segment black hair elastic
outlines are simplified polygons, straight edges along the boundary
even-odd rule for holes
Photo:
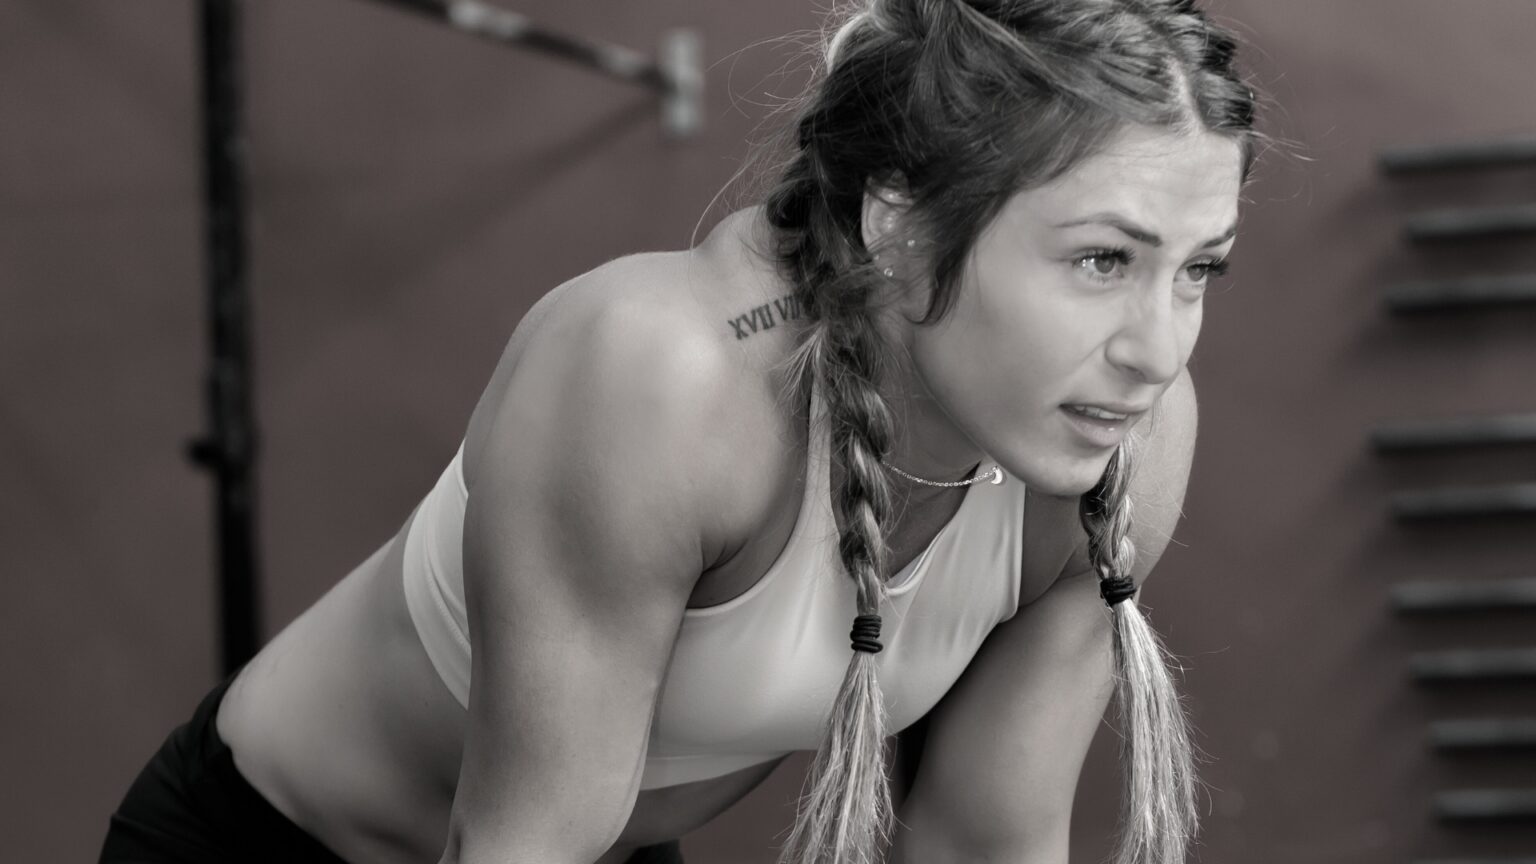
[[[1112,607],[1136,594],[1138,589],[1133,579],[1128,576],[1119,576],[1100,580],[1100,592],[1107,605]]]
[[[882,618],[877,613],[856,616],[850,635],[854,651],[862,651],[873,654],[881,653],[883,646],[879,640]]]

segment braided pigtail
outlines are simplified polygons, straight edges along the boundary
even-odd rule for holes
[[[1128,792],[1122,802],[1121,830],[1114,861],[1118,864],[1182,864],[1197,829],[1193,758],[1186,716],[1168,669],[1171,658],[1133,600],[1137,587],[1130,576],[1136,552],[1130,534],[1132,503],[1128,491],[1131,468],[1129,443],[1119,446],[1098,484],[1080,499],[1080,517],[1089,539],[1089,559],[1099,575],[1101,596],[1110,607],[1114,621],[1115,700],[1122,729],[1121,761],[1128,773]]]
[[[880,652],[880,607],[885,596],[886,532],[893,508],[891,488],[880,464],[893,439],[893,419],[879,388],[891,355],[877,321],[883,282],[858,229],[866,176],[846,168],[847,151],[829,133],[836,124],[825,102],[808,106],[798,126],[797,154],[765,206],[767,220],[777,231],[777,257],[808,320],[785,379],[794,393],[820,387],[832,465],[832,504],[840,520],[838,550],[843,569],[854,584],[856,601],[850,660],[805,783],[792,830],[781,851],[779,864],[873,864],[881,860],[894,818],[883,752],[888,732],[876,654]],[[851,17],[833,40],[833,54],[866,41],[879,28],[872,13]]]
[[[841,314],[822,318],[812,325],[808,343],[815,346],[807,370],[823,388],[833,462],[842,468],[842,477],[834,479],[832,494],[841,522],[838,549],[843,568],[855,583],[857,616],[851,633],[852,655],[821,742],[810,769],[797,818],[779,859],[782,864],[876,864],[888,839],[893,813],[885,766],[886,715],[877,673],[876,654],[880,653],[880,605],[886,594],[882,576],[887,552],[883,536],[892,510],[890,485],[879,464],[893,437],[890,410],[876,388],[885,349],[870,315],[856,312],[865,303],[836,303]]]

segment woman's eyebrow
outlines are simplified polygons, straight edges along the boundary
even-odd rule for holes
[[[1055,228],[1067,228],[1085,225],[1105,225],[1115,228],[1134,240],[1159,249],[1163,244],[1162,238],[1155,233],[1138,225],[1125,217],[1112,213],[1099,213],[1084,218],[1057,224]],[[1220,236],[1211,239],[1202,244],[1201,248],[1213,248],[1221,245],[1236,236],[1237,231],[1236,222]]]

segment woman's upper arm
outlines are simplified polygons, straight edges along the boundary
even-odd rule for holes
[[[1084,758],[1112,693],[1111,619],[1084,555],[1074,554],[1060,578],[1041,596],[993,631],[965,673],[932,713],[913,787],[903,805],[894,861],[939,864],[950,861],[1003,860],[1025,864],[1065,864],[1073,798]],[[1193,389],[1186,376],[1166,393],[1154,424],[1147,432],[1130,490],[1137,507],[1132,535],[1139,551],[1134,577],[1142,582],[1167,544],[1179,516],[1190,465],[1196,420]]]
[[[463,556],[466,603],[472,646],[472,680],[464,752],[445,861],[590,862],[617,839],[637,796],[650,719],[687,601],[711,544],[707,517],[712,471],[709,437],[718,371],[701,350],[653,320],[621,322],[617,308],[582,329],[547,323],[529,344],[483,439],[466,508]]]

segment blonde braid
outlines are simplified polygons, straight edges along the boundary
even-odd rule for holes
[[[1167,666],[1173,661],[1131,597],[1137,588],[1131,578],[1136,549],[1130,536],[1132,503],[1130,496],[1131,450],[1129,442],[1116,449],[1099,483],[1080,502],[1081,521],[1089,537],[1089,560],[1099,575],[1102,596],[1110,606],[1114,620],[1115,695],[1122,731],[1121,760],[1128,773],[1128,793],[1122,801],[1121,829],[1114,864],[1183,864],[1198,827],[1195,797],[1195,777],[1188,722]]]
[[[891,489],[879,462],[890,446],[894,428],[889,409],[877,387],[884,366],[885,349],[870,312],[845,296],[840,303],[826,305],[834,311],[810,324],[803,347],[804,372],[823,389],[832,458],[844,470],[831,495],[841,519],[839,554],[844,568],[856,585],[858,616],[851,636],[855,647],[807,780],[793,828],[780,856],[780,864],[877,864],[889,839],[893,815],[884,754],[887,720],[877,675],[878,615],[885,593],[883,578],[887,553],[884,534],[892,512]],[[857,279],[842,287],[857,292]]]

